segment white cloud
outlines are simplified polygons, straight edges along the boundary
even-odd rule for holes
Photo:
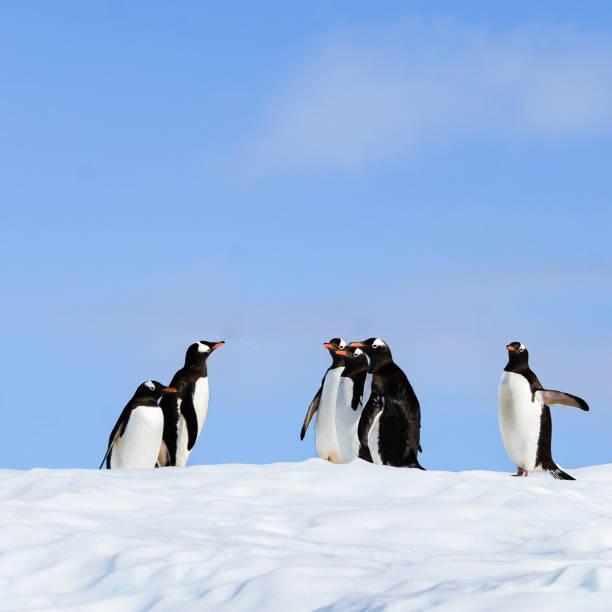
[[[324,41],[287,79],[284,87],[265,110],[252,137],[241,148],[241,157],[250,171],[266,173],[308,167],[354,168],[397,156],[417,147],[437,146],[465,138],[545,140],[612,132],[612,39],[599,36],[586,37],[566,29],[524,29],[497,35],[444,22],[423,22],[411,20],[402,24],[347,32]]]

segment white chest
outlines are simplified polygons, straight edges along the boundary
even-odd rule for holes
[[[341,463],[342,459],[336,429],[336,404],[340,380],[344,367],[341,367],[328,370],[324,379],[315,426],[317,452],[320,457],[336,463]]]
[[[200,433],[206,419],[209,405],[209,388],[208,377],[197,379],[195,384],[195,388],[193,397],[193,401],[198,423],[198,434]]]
[[[207,416],[209,401],[209,387],[208,378],[204,377],[197,380],[194,387],[193,396],[193,405],[195,410],[197,421],[197,431],[199,436]],[[185,419],[181,414],[178,425],[177,451],[176,458],[176,466],[185,466],[190,453],[188,449],[188,434],[187,425]]]
[[[540,429],[542,405],[537,398],[533,399],[529,383],[525,377],[519,374],[504,371],[499,381],[498,413],[501,436],[506,450],[510,458],[517,466],[526,470],[533,471],[535,466]]]
[[[359,419],[363,409],[363,402],[355,411],[352,406],[354,389],[354,383],[352,379],[348,377],[340,377],[336,407],[336,430],[341,456],[342,462],[347,463],[357,458],[359,454],[359,443],[357,433]]]
[[[111,454],[111,468],[154,468],[160,448],[163,430],[163,414],[161,408],[157,407],[142,406],[135,408],[131,413],[124,434],[116,439]]]

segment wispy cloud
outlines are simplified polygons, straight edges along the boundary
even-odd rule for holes
[[[587,36],[569,29],[533,28],[495,34],[451,23],[410,20],[401,24],[346,32],[323,41],[286,79],[284,86],[265,109],[253,134],[241,148],[241,156],[249,171],[266,173],[314,166],[351,169],[397,156],[417,147],[443,145],[464,138],[547,140],[612,132],[612,39],[601,36]]]

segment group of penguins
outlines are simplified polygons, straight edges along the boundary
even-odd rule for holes
[[[420,403],[406,375],[394,361],[388,344],[379,338],[347,343],[343,338],[334,338],[322,345],[330,352],[332,361],[307,412],[300,435],[302,440],[316,412],[315,430],[317,455],[333,463],[346,463],[358,458],[374,463],[425,470],[419,462],[421,418]],[[120,415],[109,437],[108,448],[99,468],[147,468],[185,465],[201,431],[208,412],[209,394],[207,358],[225,342],[202,341],[189,345],[183,367],[177,371],[168,386],[152,380],[141,384]],[[549,405],[558,404],[589,410],[587,403],[579,397],[559,391],[544,389],[528,363],[528,351],[521,342],[507,344],[508,361],[499,381],[498,412],[501,435],[507,453],[517,468],[516,476],[529,476],[535,471],[547,471],[556,479],[575,480],[554,462],[551,452],[552,423]]]
[[[420,443],[421,413],[419,401],[406,375],[393,360],[389,345],[379,338],[348,343],[340,337],[323,344],[331,353],[332,363],[326,372],[321,385],[308,409],[301,432],[301,440],[316,412],[316,445],[318,456],[335,463],[345,463],[358,458],[384,465],[423,469],[417,457],[422,450]],[[516,476],[529,476],[535,471],[547,471],[556,479],[575,480],[554,462],[551,452],[552,423],[549,405],[558,404],[573,406],[588,412],[589,407],[583,399],[568,393],[544,389],[528,363],[528,351],[521,342],[507,344],[508,362],[501,375],[498,393],[498,413],[501,436],[508,455],[517,468]]]
[[[205,422],[209,401],[209,387],[207,371],[207,360],[211,353],[224,344],[224,341],[212,342],[203,340],[192,344],[187,349],[184,366],[176,372],[169,386],[150,380],[141,384],[121,413],[109,437],[108,447],[99,469],[106,463],[106,468],[147,468],[185,465]]]

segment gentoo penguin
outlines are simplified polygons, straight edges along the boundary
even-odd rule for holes
[[[506,451],[518,470],[516,476],[530,476],[534,470],[548,471],[555,479],[576,480],[564,471],[553,460],[551,450],[552,423],[549,404],[559,404],[576,407],[586,411],[590,410],[587,403],[580,398],[563,392],[543,389],[537,377],[528,365],[528,352],[524,345],[519,342],[513,342],[507,345],[509,360],[502,373],[499,385],[498,412],[501,435]]]
[[[421,415],[419,402],[405,374],[394,362],[388,345],[380,338],[371,338],[362,342],[352,342],[351,346],[361,348],[368,356],[370,361],[366,386],[370,384],[370,394],[361,416],[358,427],[358,434],[361,446],[368,446],[374,462],[392,466],[424,469],[418,462],[417,453],[421,451],[420,440]]]
[[[186,353],[185,364],[173,377],[171,384],[178,392],[172,396],[164,396],[160,402],[164,415],[164,429],[163,438],[167,450],[167,454],[160,453],[158,461],[160,466],[184,466],[205,422],[209,403],[209,386],[207,374],[207,359],[214,350],[223,345],[224,341],[213,342],[201,340],[190,345]]]
[[[163,443],[162,438],[164,419],[162,411],[157,402],[161,395],[177,392],[174,388],[168,387],[156,381],[147,381],[139,386],[134,395],[123,410],[110,435],[107,451],[100,465],[100,470],[105,462],[107,469],[124,468],[154,468]]]
[[[359,457],[372,462],[368,448],[360,446],[357,431],[359,421],[363,408],[364,385],[368,367],[368,361],[362,349],[348,346],[344,349],[336,351],[338,355],[344,356],[345,367],[340,377],[335,413],[336,429],[340,450],[342,462],[347,463]]]
[[[345,368],[345,361],[347,342],[341,338],[334,338],[322,345],[328,349],[333,362],[326,372],[319,389],[309,407],[301,430],[300,439],[303,440],[307,429],[314,414],[317,413],[315,425],[316,448],[318,456],[334,463],[342,463],[342,455],[336,429],[336,404],[341,375]]]

